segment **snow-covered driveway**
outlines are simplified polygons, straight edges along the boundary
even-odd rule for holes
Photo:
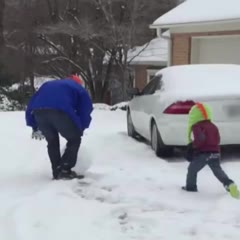
[[[142,240],[186,240],[190,239],[203,240],[214,240],[229,239],[240,240],[240,202],[229,197],[207,168],[202,171],[199,176],[199,193],[188,193],[180,191],[180,187],[184,184],[187,166],[186,162],[180,159],[170,162],[157,158],[147,144],[138,142],[127,137],[125,122],[125,112],[121,111],[112,112],[96,110],[93,115],[94,120],[90,130],[86,134],[82,144],[82,159],[87,158],[93,160],[92,167],[88,170],[86,179],[69,181],[51,181],[50,167],[46,152],[46,143],[33,141],[30,139],[31,130],[25,126],[23,113],[0,113],[0,148],[1,154],[0,163],[0,240],[60,240],[73,239],[96,240],[127,240],[131,239]],[[239,161],[227,161],[222,165],[229,175],[240,185],[240,158]]]

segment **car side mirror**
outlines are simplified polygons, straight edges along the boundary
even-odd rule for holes
[[[139,89],[137,88],[132,88],[128,90],[127,93],[129,95],[132,97],[134,96],[138,96],[142,94],[141,93]]]

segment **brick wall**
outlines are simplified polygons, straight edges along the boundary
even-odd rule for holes
[[[190,64],[191,58],[191,39],[192,37],[203,36],[212,36],[231,35],[240,35],[240,30],[238,31],[231,31],[215,32],[211,32],[191,33],[177,33],[172,35],[172,48],[171,65],[177,65]]]
[[[146,86],[147,82],[147,66],[143,65],[138,65],[140,66],[134,66],[135,70],[135,87],[139,88],[141,90]]]
[[[191,43],[191,37],[187,34],[174,34],[172,40],[172,60],[171,65],[180,65],[189,64],[190,62]]]

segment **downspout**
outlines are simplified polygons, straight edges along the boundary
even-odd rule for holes
[[[158,36],[162,38],[167,40],[168,42],[168,61],[167,66],[171,66],[172,64],[172,38],[170,32],[170,30],[168,29],[162,29],[158,28]],[[164,32],[168,31],[169,31],[169,36],[164,35]]]

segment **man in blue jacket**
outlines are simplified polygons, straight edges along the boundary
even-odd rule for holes
[[[43,84],[37,92],[32,97],[27,107],[26,114],[26,121],[27,125],[33,128],[32,138],[39,139],[45,137],[48,144],[48,152],[52,167],[53,177],[55,179],[70,179],[78,177],[85,177],[83,176],[79,176],[71,169],[76,165],[77,157],[82,137],[84,130],[88,128],[91,122],[92,102],[87,92],[81,85],[81,80],[75,75],[71,75],[69,78],[58,80],[49,81]],[[59,134],[68,141],[66,147],[64,154],[61,157]]]

